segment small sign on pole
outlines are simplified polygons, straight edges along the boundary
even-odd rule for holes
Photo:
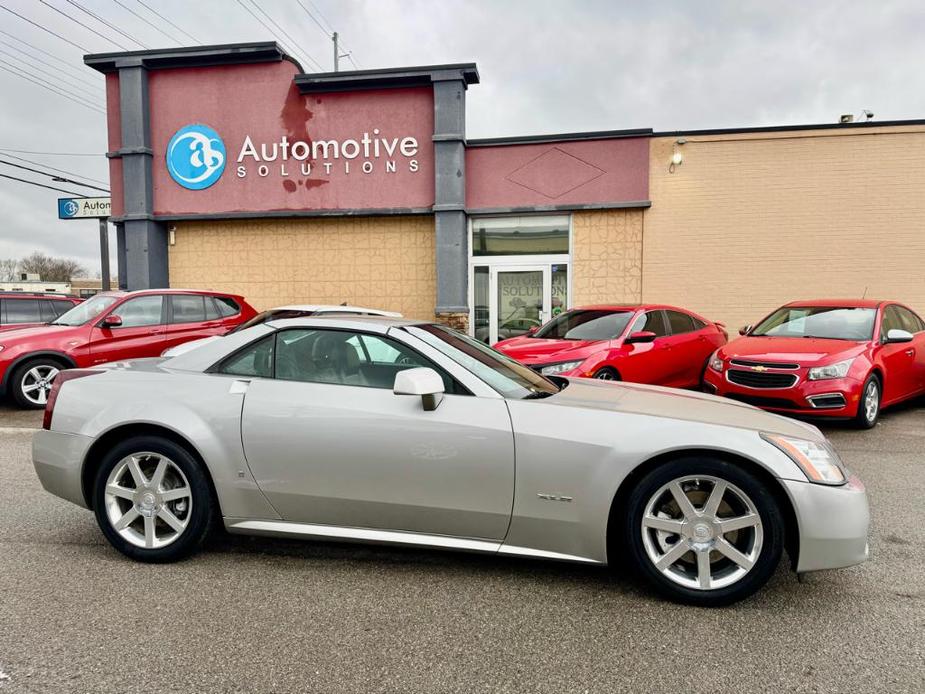
[[[58,219],[106,218],[111,215],[111,198],[107,197],[86,198],[58,198]]]
[[[63,220],[97,218],[99,222],[101,258],[102,289],[107,292],[110,288],[109,246],[108,231],[108,219],[111,213],[111,197],[99,197],[91,198],[58,198],[58,217]]]

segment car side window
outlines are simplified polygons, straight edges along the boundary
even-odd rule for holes
[[[210,296],[211,297],[204,297],[205,301],[205,309],[206,313],[205,320],[209,321],[214,320],[219,320],[222,316],[215,298]]]
[[[121,328],[152,326],[162,324],[163,295],[147,295],[130,299],[114,309],[111,315],[118,315],[122,320]]]
[[[205,301],[205,297],[201,295],[170,295],[169,299],[171,303],[172,311],[171,324],[202,322],[206,320]]]
[[[220,296],[214,297],[219,311],[223,319],[224,318],[234,316],[240,312],[240,308],[234,300],[228,297]]]
[[[665,311],[671,332],[674,335],[682,334],[691,332],[695,329],[692,318],[687,314],[671,310]]]
[[[895,305],[889,305],[884,310],[881,325],[881,339],[886,339],[890,330],[897,329],[904,329]]]
[[[284,329],[278,333],[275,360],[275,375],[276,379],[389,389],[393,387],[396,374],[402,370],[418,367],[430,367],[442,375],[446,393],[461,393],[466,391],[440,368],[413,350],[387,337],[348,331],[308,329]]]
[[[653,310],[645,313],[638,317],[630,331],[630,334],[636,332],[652,332],[658,337],[663,337],[669,335],[662,310]]]
[[[255,342],[226,359],[218,370],[219,373],[230,375],[267,378],[272,378],[276,335],[272,334]]]
[[[11,324],[22,323],[37,323],[42,322],[40,301],[35,299],[8,299],[5,301],[6,307],[6,322]]]
[[[904,307],[898,305],[894,307],[896,310],[903,329],[913,334],[922,330],[921,319],[912,312]]]

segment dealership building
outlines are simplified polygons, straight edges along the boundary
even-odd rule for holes
[[[586,304],[654,302],[680,305],[734,326],[752,322],[781,303],[802,297],[893,297],[925,312],[925,120],[665,132],[642,129],[474,139],[466,137],[466,98],[481,78],[474,63],[308,74],[273,42],[90,55],[85,63],[105,74],[113,220],[117,229],[120,282],[129,289],[169,286],[205,288],[244,294],[258,309],[290,303],[352,303],[403,312],[406,316],[442,320],[490,341],[543,321],[564,308]]]

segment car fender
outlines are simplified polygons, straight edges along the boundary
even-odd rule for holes
[[[580,417],[570,417],[569,408],[550,407],[539,401],[509,401],[517,450],[515,494],[511,525],[504,544],[519,547],[529,547],[604,563],[607,557],[607,530],[611,507],[621,485],[634,470],[654,459],[712,451],[730,460],[742,460],[744,465],[757,465],[774,478],[806,482],[806,477],[795,463],[775,447],[762,439],[756,430],[674,419],[669,421],[661,417],[640,414],[582,410]]]
[[[0,381],[0,393],[6,393],[9,383],[9,379],[13,371],[20,365],[26,361],[39,357],[52,357],[66,364],[66,368],[75,368],[77,365],[73,358],[63,352],[55,350],[37,350],[24,353],[16,357],[6,368]]]
[[[55,408],[52,425],[53,430],[90,437],[95,442],[80,465],[83,471],[86,465],[97,465],[100,458],[113,443],[135,434],[156,433],[157,427],[177,437],[203,462],[214,484],[222,514],[227,516],[275,519],[279,516],[260,491],[245,458],[240,433],[240,420],[243,395],[228,392],[233,379],[219,375],[201,374],[184,374],[181,378],[174,374],[113,369],[91,377],[69,381],[61,388]]]

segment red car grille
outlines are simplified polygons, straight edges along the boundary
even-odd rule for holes
[[[738,359],[731,359],[730,362],[733,365],[747,367],[751,368],[757,366],[773,369],[794,370],[800,368],[799,364],[791,363],[783,363],[767,362]]]
[[[752,388],[789,388],[796,384],[798,378],[795,374],[753,371],[747,371],[735,369],[729,369],[727,372],[727,379],[731,382],[740,385]]]

